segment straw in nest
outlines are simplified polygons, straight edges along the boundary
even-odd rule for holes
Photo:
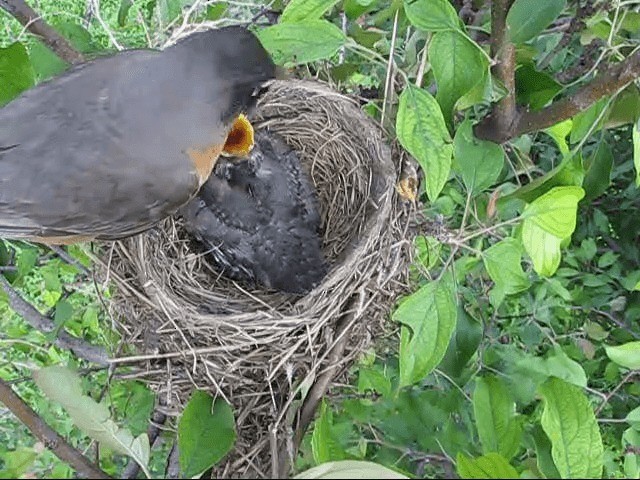
[[[220,275],[203,254],[197,252],[178,218],[170,219],[160,226],[141,235],[105,248],[104,275],[116,280],[111,306],[116,312],[124,342],[135,347],[140,355],[118,358],[116,362],[133,364],[143,378],[157,390],[168,414],[179,415],[194,386],[224,397],[235,408],[238,433],[237,448],[220,471],[222,475],[247,476],[278,474],[276,452],[292,452],[300,440],[302,428],[294,439],[291,432],[293,418],[304,427],[312,419],[314,403],[305,403],[297,413],[291,408],[303,385],[323,394],[332,375],[344,370],[360,349],[369,343],[372,329],[381,323],[403,282],[406,262],[404,235],[398,226],[395,194],[396,168],[378,127],[362,112],[356,102],[319,83],[306,81],[276,82],[260,102],[254,124],[279,134],[295,149],[317,188],[323,221],[325,254],[332,265],[328,275],[318,287],[302,298],[285,294],[251,290]]]

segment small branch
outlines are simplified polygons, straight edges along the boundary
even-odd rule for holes
[[[293,454],[296,455],[301,444],[306,431],[313,419],[320,403],[337,373],[349,338],[345,331],[351,324],[354,317],[354,313],[347,313],[337,323],[334,335],[335,343],[327,357],[326,361],[327,367],[316,379],[312,386],[309,390],[298,412],[296,421],[294,425]],[[281,457],[279,478],[287,478],[290,467],[286,451]],[[355,300],[350,300],[347,310],[351,310],[355,305]]]
[[[177,440],[174,442],[169,454],[165,470],[165,477],[168,479],[180,479],[179,454]]]
[[[81,478],[104,479],[112,478],[92,463],[77,450],[69,444],[38,416],[36,412],[27,405],[11,388],[4,380],[0,379],[0,400],[22,423],[28,427],[35,437],[39,440],[60,459],[75,469],[78,474]]]
[[[476,126],[475,133],[478,138],[498,143],[502,143],[526,133],[542,130],[574,116],[590,107],[595,102],[620,90],[640,76],[640,50],[638,50],[622,62],[610,66],[607,70],[600,73],[589,83],[581,88],[574,94],[553,103],[547,107],[537,111],[528,111],[519,116],[518,121],[509,128],[503,129],[498,128],[488,116]]]
[[[37,36],[55,53],[65,61],[71,64],[77,64],[84,61],[83,55],[74,48],[71,45],[66,39],[44,21],[24,0],[0,0],[0,7],[25,26],[28,31]]]
[[[491,12],[492,31],[491,36],[491,55],[495,62],[492,72],[503,84],[507,91],[507,95],[496,104],[489,116],[477,126],[476,130],[482,130],[482,125],[486,124],[491,131],[511,131],[517,119],[515,88],[515,69],[516,65],[515,52],[515,47],[510,40],[508,26],[506,22],[506,17],[513,0],[493,0]],[[479,131],[475,134],[480,138],[484,138]]]
[[[49,245],[49,248],[59,257],[65,262],[75,267],[83,274],[90,277],[91,272],[79,261],[70,255],[63,247],[55,245]]]
[[[626,374],[624,378],[616,385],[612,391],[606,394],[604,399],[601,403],[595,410],[595,414],[597,417],[605,406],[610,400],[622,387],[634,377],[638,375],[640,372],[636,370],[632,370]]]
[[[56,332],[57,328],[53,321],[43,315],[28,302],[21,297],[13,288],[3,275],[0,274],[0,285],[7,295],[10,307],[34,328],[44,333]],[[106,366],[110,365],[108,355],[104,349],[88,344],[81,339],[74,337],[65,331],[60,329],[54,342],[60,348],[72,350],[76,356],[85,360],[101,365]]]

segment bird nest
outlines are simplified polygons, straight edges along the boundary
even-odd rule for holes
[[[235,450],[220,468],[223,476],[267,476],[275,474],[296,448],[318,402],[333,377],[345,372],[355,357],[379,329],[399,291],[403,290],[408,256],[395,189],[398,168],[378,126],[361,111],[357,102],[315,81],[284,81],[275,83],[259,103],[253,125],[279,134],[297,153],[316,187],[322,216],[323,249],[331,268],[321,284],[304,296],[264,291],[224,278],[183,229],[180,217],[172,218],[144,234],[105,247],[102,259],[104,277],[115,281],[110,303],[124,344],[135,347],[133,352],[119,354],[116,363],[134,365],[137,377],[145,380],[154,388],[166,413],[178,416],[195,387],[223,397],[234,407],[238,435]]]

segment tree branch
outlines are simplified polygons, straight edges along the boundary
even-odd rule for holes
[[[44,333],[54,332],[57,328],[55,324],[48,318],[43,315],[28,302],[21,297],[13,288],[3,275],[0,274],[0,285],[8,297],[9,304],[14,311],[23,317],[31,326]],[[74,352],[75,355],[85,360],[101,365],[106,366],[110,365],[109,358],[105,350],[101,348],[88,344],[81,339],[75,337],[60,329],[55,340],[55,344],[61,348],[68,349]]]
[[[572,117],[588,108],[597,101],[620,90],[640,76],[640,49],[622,62],[610,66],[599,74],[589,83],[581,88],[572,95],[555,102],[541,110],[523,112],[509,128],[500,128],[490,116],[484,118],[475,128],[475,134],[478,138],[498,143],[502,143],[526,133],[542,130]]]
[[[28,427],[35,437],[39,440],[60,459],[75,469],[79,476],[83,478],[107,479],[112,478],[92,463],[77,450],[69,444],[56,432],[38,416],[36,412],[27,405],[11,388],[5,381],[0,378],[0,400],[22,423]]]
[[[71,64],[76,64],[84,61],[83,55],[70,45],[68,41],[49,25],[23,0],[0,0],[0,7],[20,22],[28,31],[37,36],[55,53],[65,61]]]
[[[507,91],[507,95],[494,106],[492,112],[476,128],[476,137],[485,138],[481,135],[487,135],[481,130],[486,129],[493,131],[511,131],[517,119],[515,88],[515,69],[516,65],[515,54],[515,47],[510,40],[508,26],[506,22],[506,16],[514,0],[493,0],[491,11],[491,55],[495,62],[492,72],[503,84]]]

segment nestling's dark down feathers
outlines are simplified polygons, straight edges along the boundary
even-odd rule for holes
[[[295,153],[279,136],[259,130],[256,134],[256,144],[249,158],[244,160],[233,159],[220,161],[213,174],[204,185],[196,198],[181,210],[186,229],[203,244],[204,248],[229,277],[285,292],[305,293],[319,283],[327,272],[327,265],[321,249],[320,218],[315,190]]]

